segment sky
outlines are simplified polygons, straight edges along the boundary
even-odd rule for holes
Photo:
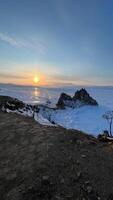
[[[40,78],[38,84],[46,86],[75,85],[113,85],[113,0],[9,0],[0,0],[0,82],[5,83],[11,83],[25,85],[32,85],[34,77]]]

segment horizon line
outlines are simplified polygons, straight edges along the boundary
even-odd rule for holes
[[[75,85],[77,84],[73,85],[75,84],[69,85],[71,84],[67,85],[69,84],[65,85],[67,84],[63,85],[57,85],[59,86],[50,85],[44,85],[46,86],[42,85],[44,86],[38,85],[31,85],[23,84],[9,83],[4,83],[0,82],[0,85],[9,85],[23,87],[36,87],[47,88],[45,87],[50,88],[55,88],[70,87],[113,87],[113,85],[84,85],[86,84],[82,85]]]

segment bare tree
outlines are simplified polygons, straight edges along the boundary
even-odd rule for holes
[[[113,111],[110,111],[106,112],[103,116],[103,118],[107,120],[109,124],[109,133],[111,137],[112,135],[112,129],[113,115]]]

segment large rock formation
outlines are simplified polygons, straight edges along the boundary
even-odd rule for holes
[[[74,103],[71,96],[70,96],[65,93],[61,93],[60,97],[57,104],[58,107],[63,108],[66,106],[68,106],[72,107],[73,102]]]
[[[73,99],[76,103],[78,101],[81,102],[82,104],[89,105],[98,105],[97,101],[90,96],[88,92],[84,89],[83,88],[80,90],[76,91],[74,96]]]
[[[83,88],[80,90],[75,92],[75,95],[72,97],[64,93],[61,94],[57,104],[58,109],[59,108],[65,108],[66,106],[69,107],[74,107],[72,108],[76,107],[79,107],[85,105],[98,105],[97,101],[90,96],[88,92],[84,89]]]

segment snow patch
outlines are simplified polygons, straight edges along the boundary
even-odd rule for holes
[[[36,113],[34,117],[35,121],[36,121],[43,125],[51,126],[55,126],[57,125],[53,125],[49,120],[45,118],[39,113],[38,114]]]

